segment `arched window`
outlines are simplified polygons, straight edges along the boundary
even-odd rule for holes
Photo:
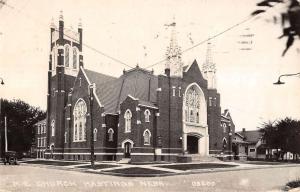
[[[55,120],[53,119],[51,123],[51,136],[55,136]]]
[[[93,134],[94,141],[97,141],[97,128],[95,128],[93,132],[94,136]]]
[[[227,127],[225,123],[223,123],[223,132],[226,133],[227,131]]]
[[[77,50],[74,46],[73,51],[73,69],[76,69],[77,67],[77,58],[78,52],[77,54]]]
[[[57,58],[57,52],[55,47],[53,47],[52,54],[52,70],[55,70]]]
[[[73,140],[76,141],[85,141],[86,139],[86,120],[87,106],[84,100],[79,98],[74,107],[73,117],[74,115],[74,132],[73,130],[74,135]]]
[[[70,50],[69,52],[70,47],[71,46],[67,45],[65,47],[65,67],[69,67],[69,54]]]
[[[198,89],[195,85],[192,85],[187,91],[185,95],[185,121],[188,122],[195,123],[199,123],[200,121],[200,115],[199,117],[200,111],[200,92]]]
[[[144,140],[144,145],[150,145],[150,141],[151,133],[148,129],[146,129],[143,134]]]
[[[130,110],[128,109],[127,109],[124,115],[125,121],[125,132],[131,132],[131,122],[132,114]]]
[[[150,116],[151,114],[149,110],[147,108],[144,113],[145,117],[145,122],[150,122]]]
[[[114,131],[111,127],[108,131],[108,141],[111,141],[109,142],[113,141],[113,137]]]
[[[227,145],[227,141],[225,137],[223,139],[223,149],[226,149]]]
[[[67,143],[67,132],[65,132],[64,137],[64,142]]]

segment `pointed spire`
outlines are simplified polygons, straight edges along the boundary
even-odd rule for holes
[[[203,65],[203,72],[211,71],[215,72],[216,70],[216,66],[213,60],[212,53],[212,43],[209,41],[207,44],[206,59]]]
[[[182,52],[181,51],[181,47],[178,46],[176,31],[176,26],[175,17],[173,17],[173,22],[170,24],[169,24],[165,26],[171,27],[171,37],[169,46],[167,48],[166,54],[167,60],[165,68],[170,70],[170,75],[173,76],[182,76],[182,65],[181,56]]]
[[[207,80],[208,84],[208,89],[216,89],[216,65],[213,60],[212,53],[212,43],[209,41],[207,44],[206,59],[203,65],[202,70],[203,68],[204,78]]]
[[[62,21],[63,21],[63,11],[62,10],[60,11],[59,20]]]
[[[81,29],[82,27],[82,22],[81,18],[79,18],[78,27],[79,28]]]
[[[54,19],[52,16],[51,21],[50,27],[52,28],[55,28]]]

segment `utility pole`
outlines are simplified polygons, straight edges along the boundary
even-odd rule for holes
[[[4,119],[5,127],[5,152],[9,151],[6,149],[8,149],[7,136],[7,119],[5,115]]]
[[[94,169],[94,140],[93,123],[93,101],[94,85],[90,85],[89,87],[90,95],[89,99],[90,101],[90,117],[91,119],[90,123],[91,121],[90,132],[90,139],[91,155],[91,168]]]

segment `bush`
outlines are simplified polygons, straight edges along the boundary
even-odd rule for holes
[[[300,178],[297,179],[293,181],[288,182],[286,185],[287,186],[291,188],[295,188],[300,187]]]

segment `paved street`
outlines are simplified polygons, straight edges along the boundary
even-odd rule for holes
[[[148,178],[142,178],[120,177],[97,174],[55,169],[21,165],[17,166],[8,166],[0,165],[0,192],[15,191],[41,191],[45,192],[52,191],[118,191],[179,191],[251,191],[280,191],[281,187],[288,181],[300,177],[300,166],[290,167],[280,167],[250,170],[232,171],[173,176]]]

